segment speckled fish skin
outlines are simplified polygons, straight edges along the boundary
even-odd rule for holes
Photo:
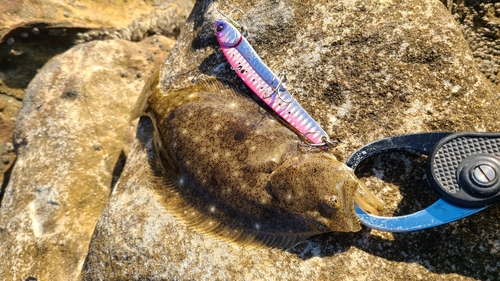
[[[296,145],[301,139],[253,101],[245,97],[228,83],[213,79],[182,89],[161,93],[156,85],[160,81],[156,78],[150,81],[145,91],[150,93],[146,97],[144,114],[151,118],[155,126],[154,145],[150,148],[151,186],[158,196],[158,200],[179,220],[201,232],[213,235],[221,239],[245,245],[249,244],[282,248],[289,248],[315,234],[334,231],[350,232],[360,230],[360,225],[353,208],[356,190],[362,185],[347,167],[325,152],[305,153]]]
[[[330,139],[328,135],[321,127],[301,106],[283,86],[279,86],[279,93],[274,91],[278,86],[278,81],[277,77],[260,58],[253,48],[249,43],[233,25],[221,19],[215,21],[214,26],[219,44],[223,53],[230,64],[237,74],[254,93],[258,96],[288,123],[312,142],[318,144],[329,143]]]

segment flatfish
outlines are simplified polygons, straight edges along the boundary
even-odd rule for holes
[[[138,103],[138,111],[152,119],[154,126],[153,146],[149,152],[149,163],[151,167],[150,184],[162,205],[179,220],[198,231],[228,241],[243,245],[257,245],[281,248],[289,248],[313,235],[328,232],[353,232],[362,229],[354,211],[355,201],[366,210],[376,213],[383,205],[356,177],[350,169],[325,151],[319,150],[306,153],[298,144],[304,141],[298,134],[280,122],[276,116],[262,108],[228,81],[213,78],[202,81],[180,89],[172,89],[163,93],[159,86],[159,71],[151,77]]]

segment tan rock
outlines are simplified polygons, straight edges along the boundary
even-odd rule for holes
[[[115,182],[114,175],[120,171],[135,129],[129,120],[131,109],[147,77],[159,63],[163,62],[174,41],[160,35],[139,44],[121,40],[102,41],[79,45],[49,61],[40,71],[30,84],[14,132],[16,149],[18,157],[0,207],[0,276],[6,280],[24,280],[30,276],[41,280],[76,280],[87,253],[88,246],[96,221],[107,202]]]
[[[12,142],[12,132],[14,128],[14,122],[5,119],[0,109],[0,185],[3,187],[6,185],[6,181],[4,184],[4,175],[11,167],[14,161],[15,157],[14,148]],[[5,189],[1,188],[0,191],[0,202],[3,195]]]
[[[25,22],[37,20],[42,20],[46,22],[59,22],[63,21],[83,25],[90,27],[120,27],[128,25],[132,19],[140,17],[143,13],[149,13],[155,6],[155,1],[130,0],[126,1],[110,1],[98,2],[90,0],[73,0],[67,1],[37,0],[29,0],[25,1],[2,1],[0,4],[0,11],[2,11],[2,16],[0,19],[0,36],[4,29],[9,29],[13,26],[21,22]]]
[[[0,96],[4,94],[9,95],[21,100],[24,94],[24,90],[37,71],[51,57],[65,51],[75,44],[93,40],[114,39],[124,39],[131,40],[130,35],[122,37],[122,33],[140,32],[135,41],[139,41],[147,35],[160,34],[172,37],[178,35],[180,24],[184,22],[192,7],[192,1],[178,0],[171,0],[148,2],[134,0],[125,2],[109,1],[98,3],[94,1],[67,1],[63,4],[58,1],[45,0],[37,1],[0,1],[0,62],[2,66],[0,70]],[[167,24],[160,24],[149,25],[153,18]],[[130,22],[140,23],[140,27],[134,24]]]
[[[476,70],[473,59],[456,23],[440,2],[432,0],[394,1],[298,1],[290,0],[253,5],[243,1],[233,1],[230,6],[217,2],[199,1],[164,66],[161,87],[180,86],[205,76],[225,77],[242,85],[220,51],[213,33],[213,21],[220,17],[216,9],[227,12],[238,6],[246,12],[241,21],[248,29],[248,39],[262,58],[275,72],[287,70],[291,81],[288,88],[308,112],[317,119],[332,137],[341,143],[333,150],[343,160],[361,145],[386,136],[427,131],[500,131],[499,114],[500,101],[488,87],[481,73]],[[497,219],[500,207],[494,206],[474,216],[445,226],[412,233],[393,234],[365,229],[356,234],[334,233],[314,237],[288,251],[235,246],[198,233],[178,222],[161,206],[147,185],[147,156],[152,134],[151,125],[143,119],[123,173],[96,227],[82,275],[82,280],[174,279],[257,280],[461,280],[498,278],[500,227]],[[387,204],[386,215],[415,212],[434,200],[425,182],[424,160],[401,153],[379,156],[364,167],[365,174],[374,175],[365,180]]]
[[[103,2],[89,1],[54,1],[48,0],[34,1],[0,1],[0,109],[6,120],[16,120],[27,86],[43,65],[51,58],[56,55],[64,52],[76,44],[88,41],[110,39],[131,39],[130,36],[120,36],[121,32],[130,32],[131,27],[127,25],[135,19],[143,22],[142,26],[146,26],[147,32],[142,32],[137,41],[154,34],[161,34],[173,37],[178,34],[180,25],[185,21],[192,7],[191,1],[178,0],[152,1],[107,1]],[[158,18],[169,24],[152,27],[147,25],[152,17]],[[11,139],[11,132],[1,131]]]

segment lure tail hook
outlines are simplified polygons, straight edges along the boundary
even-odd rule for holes
[[[308,148],[306,149],[306,153],[307,153],[314,149],[320,149],[326,152],[330,146],[331,147],[336,146],[336,143],[333,142],[329,140],[325,137],[322,137],[322,143],[317,144],[311,143],[302,142],[298,145],[301,147]],[[307,133],[302,135],[305,137],[309,134],[320,133],[318,132],[307,132]]]

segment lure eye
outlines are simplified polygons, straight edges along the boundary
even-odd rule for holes
[[[221,24],[219,24],[218,26],[217,24],[216,30],[217,32],[221,32],[224,28],[225,27]]]

